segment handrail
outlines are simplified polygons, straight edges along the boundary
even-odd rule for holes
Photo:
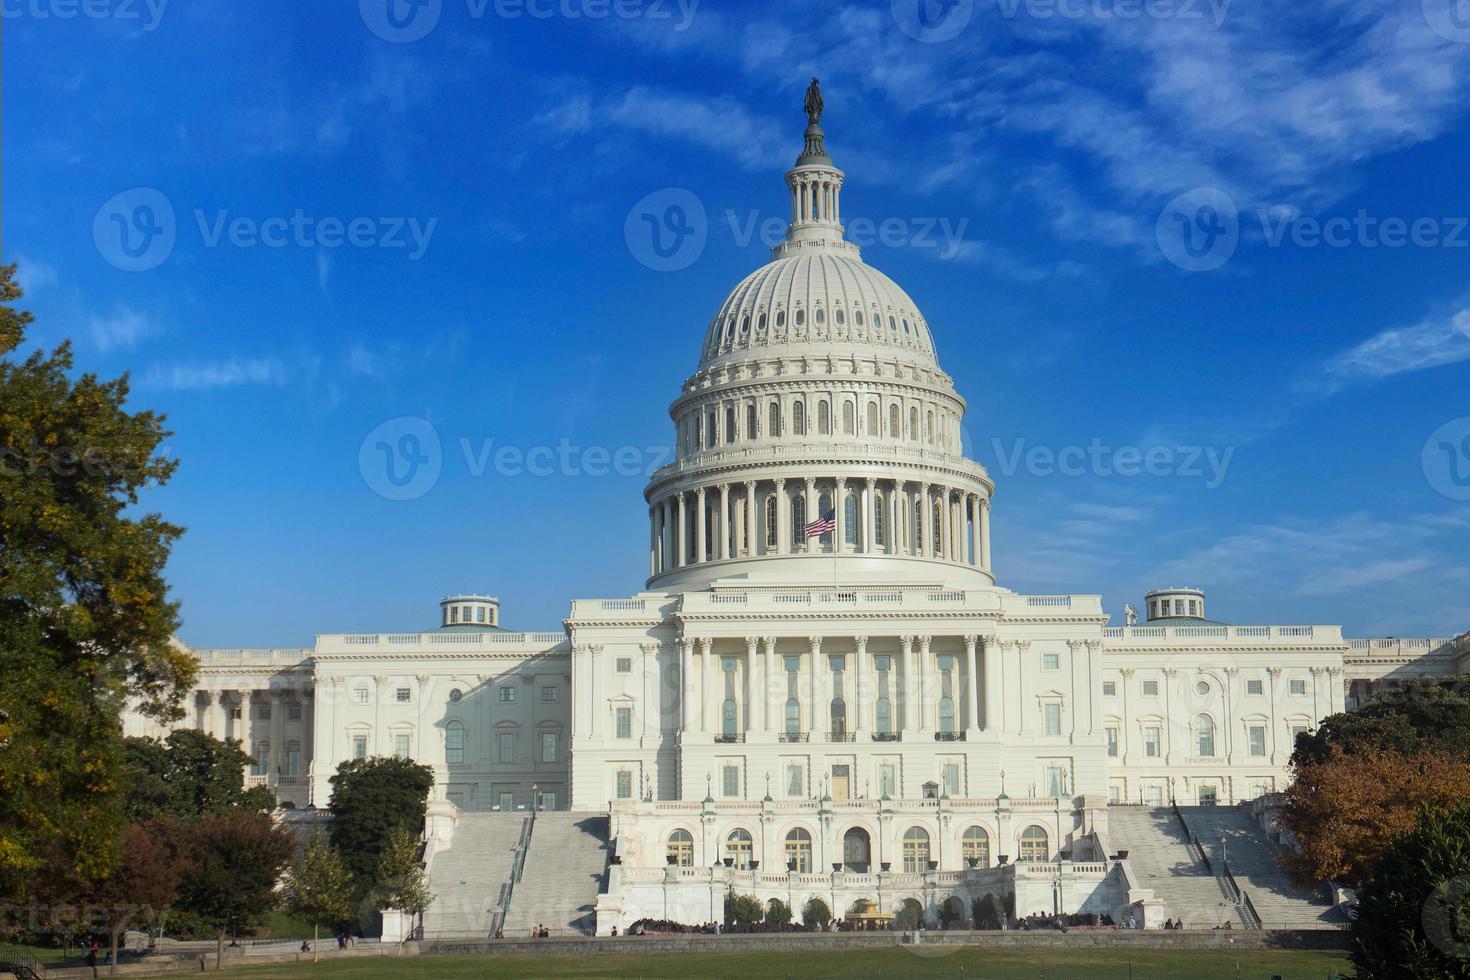
[[[1263,928],[1263,920],[1255,908],[1249,896],[1239,885],[1228,865],[1228,859],[1223,864],[1223,877],[1228,883],[1233,893],[1236,904],[1246,914],[1248,926],[1259,930]]]
[[[508,882],[502,883],[499,897],[498,908],[491,917],[491,938],[502,929],[509,910],[515,884],[521,880],[524,868],[526,854],[528,850],[534,826],[536,811],[534,805],[529,816],[524,820],[519,838],[517,842]]]
[[[1213,875],[1215,872],[1209,859],[1208,855],[1197,836],[1188,825],[1176,800],[1171,799],[1170,804],[1172,812],[1187,836],[1188,842],[1192,846],[1204,865]]]

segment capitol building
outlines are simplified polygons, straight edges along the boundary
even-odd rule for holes
[[[646,485],[648,580],[632,595],[572,600],[566,620],[545,632],[509,632],[493,595],[451,595],[419,632],[322,634],[305,650],[195,650],[201,670],[181,724],[240,741],[255,760],[247,775],[297,813],[329,805],[333,772],[346,759],[397,754],[431,766],[436,777],[424,839],[436,904],[423,919],[426,935],[482,936],[545,922],[558,932],[624,929],[637,919],[716,920],[729,891],[794,904],[820,896],[838,916],[862,901],[886,915],[914,902],[936,924],[950,903],[995,893],[1016,913],[1089,911],[1154,923],[1171,914],[1264,917],[1274,886],[1264,865],[1249,903],[1202,869],[1219,901],[1151,872],[1141,856],[1180,846],[1175,819],[1258,821],[1262,850],[1273,846],[1264,802],[1285,787],[1294,737],[1333,713],[1352,709],[1381,683],[1470,672],[1470,638],[1348,639],[1337,625],[1231,625],[1212,618],[1202,588],[1161,587],[1114,616],[1096,595],[1026,595],[1004,588],[1004,555],[991,554],[998,488],[984,466],[961,451],[965,399],[938,359],[945,330],[843,237],[843,182],[810,103],[803,147],[785,178],[791,217],[785,240],[719,303],[670,408],[678,452]],[[152,732],[141,717],[128,717],[130,734]],[[1212,870],[1207,840],[1196,857]]]

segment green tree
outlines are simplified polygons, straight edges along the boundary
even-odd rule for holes
[[[165,740],[137,737],[124,739],[127,779],[123,787],[125,817],[136,822],[160,816],[187,818],[239,808],[254,812],[268,812],[276,806],[274,795],[264,786],[244,788],[244,770],[252,761],[236,740],[222,741],[202,732],[182,729],[172,732]]]
[[[802,920],[805,925],[812,928],[825,929],[832,920],[831,910],[825,901],[818,897],[813,897],[807,901],[802,910]]]
[[[389,836],[396,829],[404,829],[415,835],[422,830],[428,794],[433,785],[433,771],[428,767],[409,760],[390,757],[374,757],[343,762],[331,779],[332,791],[330,806],[333,817],[329,830],[333,844],[354,876],[358,897],[364,896],[377,880],[380,855]]]
[[[1313,731],[1299,736],[1291,760],[1293,767],[1327,762],[1335,747],[1349,754],[1365,750],[1378,750],[1410,755],[1425,751],[1446,753],[1470,759],[1470,676],[1433,680],[1417,680],[1383,689],[1358,710],[1330,715]]]
[[[294,915],[313,924],[313,959],[317,959],[317,943],[319,939],[319,929],[322,924],[334,925],[348,918],[354,910],[354,885],[350,874],[340,856],[330,845],[323,834],[317,833],[287,870],[286,885],[287,905]]]
[[[788,926],[792,920],[792,910],[786,903],[777,898],[771,898],[768,903],[765,912],[764,920],[766,924],[782,927]]]
[[[1350,928],[1349,950],[1360,978],[1470,979],[1470,807],[1462,806],[1452,810],[1425,809],[1414,829],[1395,838],[1367,876],[1359,893],[1358,915]]]
[[[996,895],[988,893],[975,899],[972,905],[972,916],[974,920],[974,927],[979,930],[998,930],[1002,928],[1002,924],[1006,917],[1005,905]]]
[[[216,970],[221,964],[225,935],[255,927],[276,904],[276,886],[294,848],[290,833],[276,826],[270,816],[238,810],[205,814],[193,823],[189,842],[190,868],[182,878],[177,906],[210,929],[217,939]]]
[[[910,898],[904,900],[895,916],[894,923],[895,927],[901,929],[914,929],[923,921],[924,915],[923,907],[917,900]]]
[[[434,896],[428,889],[427,876],[420,856],[418,839],[402,826],[391,829],[383,846],[377,871],[377,886],[374,891],[375,903],[380,910],[394,910],[405,914],[412,920],[417,920],[433,902]]]
[[[732,891],[727,893],[725,900],[724,915],[724,920],[727,925],[749,925],[761,922],[764,916],[764,910],[758,898],[748,895],[741,895]]]
[[[162,576],[170,549],[182,530],[152,513],[137,512],[141,492],[168,481],[177,464],[156,453],[167,433],[158,414],[127,411],[128,378],[104,382],[89,372],[74,378],[70,344],[16,358],[32,316],[12,305],[21,295],[13,265],[0,267],[0,899],[24,899],[57,878],[95,879],[106,875],[117,858],[123,823],[117,792],[122,764],[120,714],[128,697],[157,718],[178,717],[178,702],[195,674],[193,657],[170,638],[179,621]],[[41,872],[48,857],[60,864]]]

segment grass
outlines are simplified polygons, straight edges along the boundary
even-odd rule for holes
[[[243,968],[239,973],[250,980],[269,980],[307,977],[338,978],[392,977],[396,980],[459,978],[482,980],[533,978],[741,978],[816,980],[823,978],[902,980],[913,977],[958,978],[965,980],[1084,980],[1124,980],[1273,978],[1284,980],[1328,980],[1351,970],[1345,953],[1285,950],[1217,950],[1009,949],[937,947],[893,947],[846,950],[745,952],[714,954],[605,954],[590,956],[430,956],[403,958],[358,958],[279,966]]]

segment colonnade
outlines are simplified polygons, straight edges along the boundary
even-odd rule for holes
[[[816,553],[909,556],[966,564],[989,571],[991,566],[989,499],[977,491],[931,483],[876,478],[812,477],[800,479],[749,480],[737,483],[726,482],[675,491],[654,501],[650,508],[649,574],[657,575],[691,565],[742,558]],[[799,524],[816,520],[831,510],[836,532],[817,538],[805,538]]]

